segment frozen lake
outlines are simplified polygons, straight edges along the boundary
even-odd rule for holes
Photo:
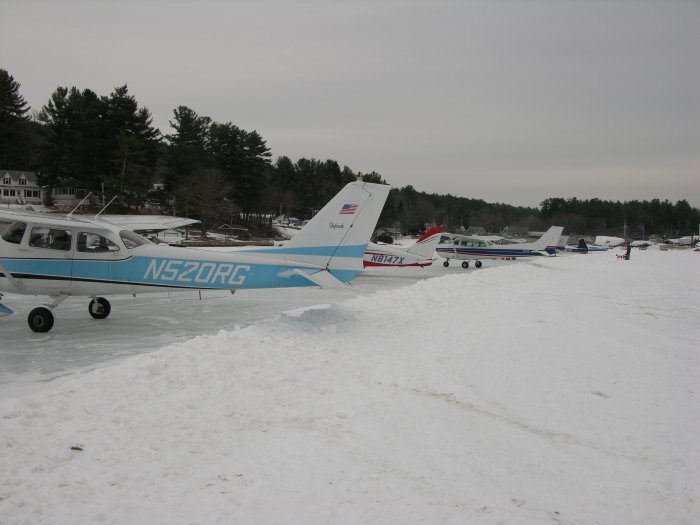
[[[481,271],[509,263],[501,261],[488,261],[481,270],[464,270],[454,263],[448,268],[443,267],[441,258],[430,268],[368,269],[358,276],[347,290],[323,290],[312,288],[242,290],[233,295],[227,292],[205,292],[201,301],[197,292],[178,292],[170,296],[166,293],[108,297],[112,305],[112,314],[105,320],[93,320],[87,312],[88,297],[67,298],[55,311],[56,323],[52,331],[46,334],[33,333],[27,326],[26,317],[31,309],[41,304],[37,297],[6,294],[3,302],[11,306],[15,313],[0,320],[0,396],[19,391],[76,370],[94,368],[102,363],[127,356],[156,350],[170,344],[204,334],[214,334],[221,330],[231,330],[274,317],[286,311],[318,304],[332,303],[355,296],[403,287],[419,280],[448,274]]]
[[[3,364],[11,362],[17,374],[7,377],[0,400],[0,522],[41,524],[120,523],[261,523],[407,524],[446,523],[688,524],[700,522],[700,420],[698,416],[700,285],[700,252],[633,252],[630,262],[617,260],[613,252],[515,262],[475,271],[441,268],[364,275],[356,281],[356,294],[312,290],[252,292],[213,301],[173,303],[163,296],[116,300],[112,318],[101,324],[88,317],[83,300],[67,304],[50,336],[31,335],[22,317],[0,319],[16,347],[8,354],[3,338]]]

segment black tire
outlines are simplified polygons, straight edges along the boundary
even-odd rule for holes
[[[464,268],[465,269],[469,268],[469,262],[467,261],[463,261],[461,265],[463,269]]]
[[[37,307],[30,312],[28,318],[28,324],[32,331],[42,333],[50,331],[54,324],[54,317],[52,313],[48,308],[42,307]]]
[[[477,268],[481,268],[482,266],[482,262],[480,261],[476,261],[475,263],[475,267]]]
[[[104,319],[108,317],[111,311],[111,306],[109,302],[104,298],[98,297],[90,302],[88,310],[91,316],[96,319]]]
[[[443,262],[443,266],[445,267],[449,267],[449,261],[447,260]]]

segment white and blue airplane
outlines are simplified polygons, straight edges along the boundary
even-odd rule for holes
[[[228,252],[155,245],[123,225],[98,217],[33,213],[0,210],[0,221],[9,223],[0,237],[0,291],[50,297],[51,301],[32,310],[28,317],[29,327],[36,332],[48,332],[54,325],[53,309],[69,296],[86,296],[91,298],[88,309],[92,318],[103,319],[110,315],[111,305],[102,295],[133,294],[178,290],[227,290],[305,286],[342,287],[362,271],[365,251],[389,192],[390,186],[357,181],[348,184],[291,240],[282,246],[254,247]],[[0,303],[0,316],[12,314],[11,309]]]
[[[481,259],[490,258],[504,259],[508,260],[534,256],[551,256],[556,254],[556,249],[564,228],[559,226],[552,226],[536,241],[527,243],[499,244],[473,237],[455,234],[444,234],[436,250],[438,254],[445,259],[443,266],[448,267],[451,259],[462,260],[462,268],[469,268],[469,261],[474,261],[477,268],[482,266]]]

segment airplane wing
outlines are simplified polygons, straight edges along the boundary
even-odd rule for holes
[[[195,219],[162,215],[101,215],[97,216],[89,215],[71,215],[43,212],[34,212],[19,210],[6,210],[0,209],[0,220],[6,220],[15,222],[26,220],[30,218],[39,218],[43,221],[87,221],[97,225],[102,221],[133,231],[150,231],[154,232],[178,228],[202,222]]]
[[[34,212],[18,210],[0,209],[0,219],[3,220],[16,222],[25,220],[29,217],[46,217],[50,218],[52,214],[48,214],[44,212]]]
[[[185,227],[191,225],[200,223],[201,221],[194,219],[163,215],[101,215],[96,219],[100,219],[133,231],[150,231],[154,232]]]

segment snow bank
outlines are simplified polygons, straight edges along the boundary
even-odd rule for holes
[[[0,401],[0,523],[516,523],[688,523],[699,520],[700,455],[697,389],[700,369],[697,349],[699,308],[698,253],[634,252],[631,261],[618,261],[612,253],[552,258],[426,280],[406,288],[288,313],[277,320],[190,341],[129,359],[114,366],[58,380],[30,396]]]

